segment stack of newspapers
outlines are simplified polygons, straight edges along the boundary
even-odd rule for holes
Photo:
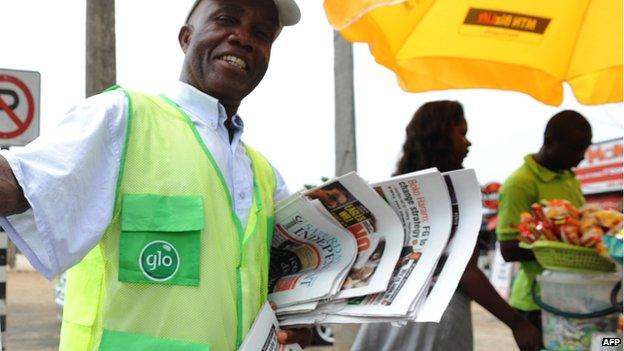
[[[433,168],[370,184],[354,173],[335,178],[314,189],[299,192],[277,204],[275,219],[276,223],[272,242],[269,283],[269,298],[277,307],[277,317],[281,326],[304,325],[319,323],[356,323],[409,321],[438,322],[447,306],[473,251],[481,222],[481,191],[473,170],[464,170],[442,173]]]

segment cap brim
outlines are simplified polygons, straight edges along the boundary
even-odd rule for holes
[[[294,0],[273,0],[276,5],[278,12],[281,27],[282,26],[289,26],[297,24],[299,22],[301,15],[300,10],[298,6]],[[194,10],[197,6],[202,0],[196,0],[190,9],[187,15],[185,22],[188,22],[189,19]]]
[[[281,26],[289,26],[297,24],[301,18],[301,14],[300,10],[298,6],[294,0],[274,0],[278,11]]]

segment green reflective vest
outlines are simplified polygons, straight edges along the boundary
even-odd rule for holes
[[[126,92],[129,101],[127,135],[117,188],[115,207],[112,220],[99,244],[77,265],[68,271],[60,347],[60,351],[111,350],[236,350],[267,297],[268,261],[273,224],[275,177],[272,167],[260,154],[245,146],[252,163],[254,178],[254,195],[247,226],[243,228],[233,209],[232,199],[220,170],[186,114],[174,103],[165,97]]]

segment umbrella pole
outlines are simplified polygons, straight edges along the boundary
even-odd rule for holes
[[[357,169],[357,158],[355,138],[355,123],[354,90],[353,55],[352,44],[345,41],[337,31],[334,31],[334,74],[335,96],[335,175],[339,176]]]

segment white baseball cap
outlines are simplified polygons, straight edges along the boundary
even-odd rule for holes
[[[300,10],[298,6],[294,0],[273,0],[278,10],[280,26],[289,26],[297,24],[299,22],[301,15]],[[187,23],[190,16],[196,7],[202,0],[196,0],[193,4],[186,18]]]

